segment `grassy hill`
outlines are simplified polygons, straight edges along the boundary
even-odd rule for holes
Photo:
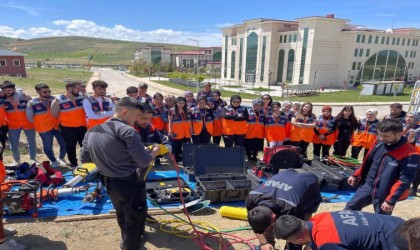
[[[196,48],[192,46],[157,43],[136,42],[84,37],[70,36],[65,37],[50,37],[24,40],[5,37],[0,37],[0,49],[9,50],[26,54],[25,61],[34,63],[37,61],[53,63],[73,63],[86,64],[90,55],[94,55],[91,61],[91,64],[129,64],[136,49],[146,46],[164,46],[167,48],[171,48],[175,51],[173,52],[194,49]]]

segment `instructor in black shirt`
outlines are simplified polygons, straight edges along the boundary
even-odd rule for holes
[[[121,230],[122,238],[122,242],[121,246],[123,250],[139,250],[142,243],[141,236],[144,233],[147,208],[145,182],[141,176],[142,171],[148,166],[159,151],[159,147],[156,145],[150,153],[146,152],[140,136],[133,127],[135,121],[144,111],[144,106],[139,102],[128,97],[124,97],[116,103],[114,117],[100,125],[94,127],[86,133],[81,151],[81,159],[82,163],[88,163],[93,162],[98,169],[101,182],[106,188],[116,212],[118,224]]]

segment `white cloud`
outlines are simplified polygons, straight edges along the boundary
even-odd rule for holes
[[[222,28],[232,26],[236,24],[230,23],[224,23],[222,24],[216,24],[217,29],[218,28]]]
[[[131,29],[119,24],[117,24],[112,27],[101,26],[90,20],[55,20],[52,27],[32,27],[25,30],[23,29],[16,29],[6,26],[0,26],[0,36],[4,36],[16,38],[22,38],[26,39],[53,36],[82,36],[111,39],[133,41],[170,43],[177,44],[192,44],[188,39],[189,38],[199,39],[200,46],[221,46],[222,42],[221,35],[219,32],[215,33],[210,32],[202,33],[187,32],[161,28],[156,30],[146,31]]]

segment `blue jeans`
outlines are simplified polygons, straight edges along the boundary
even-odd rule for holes
[[[46,132],[40,133],[39,134],[42,140],[43,144],[43,149],[45,154],[51,162],[56,162],[57,160],[54,154],[53,149],[53,138],[55,137],[60,147],[59,152],[59,158],[63,160],[66,154],[66,147],[65,142],[59,130],[52,129],[52,130]]]
[[[36,133],[34,129],[30,129],[26,130],[20,128],[18,129],[9,129],[8,134],[9,134],[10,148],[15,162],[20,162],[19,141],[22,129],[25,134],[27,138],[29,153],[31,161],[36,159],[36,141],[35,139]]]

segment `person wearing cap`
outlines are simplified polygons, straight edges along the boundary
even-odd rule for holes
[[[54,117],[59,119],[60,125],[60,132],[64,139],[66,146],[67,156],[72,168],[78,167],[78,161],[76,151],[77,143],[81,146],[86,130],[86,116],[83,105],[84,96],[80,94],[80,87],[81,81],[69,80],[65,82],[66,92],[65,94],[57,95],[51,104],[51,113]]]
[[[407,139],[408,143],[412,144],[415,148],[418,153],[420,153],[420,124],[419,126],[420,118],[420,113],[415,111],[413,112],[407,112],[406,117],[406,122],[404,126],[403,134]],[[413,181],[411,190],[410,191],[410,195],[415,196],[417,196],[417,193],[418,187],[420,183],[420,172],[419,168],[416,173],[415,177]]]
[[[113,107],[114,109],[114,103],[111,99],[106,96],[106,91],[108,84],[104,81],[100,80],[96,80],[92,82],[93,94],[89,96],[83,100],[83,107],[85,111],[86,115],[86,119],[87,129],[91,129],[91,128],[100,124],[104,122],[113,116],[114,112]]]
[[[306,221],[291,215],[283,215],[276,220],[274,227],[274,233],[276,238],[282,239],[289,243],[300,245],[306,245],[310,247],[304,249],[334,250],[398,250],[396,243],[397,238],[394,237],[394,229],[398,227],[405,221],[398,217],[374,214],[365,212],[355,211],[338,211],[336,212],[325,212],[318,214]]]
[[[264,115],[261,110],[262,108],[262,100],[259,98],[252,100],[252,108],[247,108],[248,112],[247,126],[247,130],[244,144],[247,156],[249,161],[257,161],[258,152],[263,150],[264,145],[265,131],[265,119]]]
[[[0,144],[0,161],[3,161],[3,154],[6,144],[7,135],[8,129],[4,103],[3,94],[3,93],[0,87]]]
[[[312,142],[313,144],[313,152],[314,158],[318,158],[325,157],[329,156],[329,152],[331,147],[336,141],[336,126],[334,126],[334,118],[331,114],[332,110],[331,106],[324,106],[322,109],[322,115],[320,115],[316,121],[316,127],[312,130],[314,130],[314,134]],[[322,150],[322,157],[321,154],[321,148]]]
[[[138,100],[142,103],[146,103],[150,105],[152,104],[153,100],[153,99],[148,93],[147,95],[148,85],[149,84],[142,82],[138,84],[138,91],[137,100]]]
[[[194,98],[193,93],[192,91],[185,91],[184,96],[186,100],[186,105],[188,110],[189,110],[194,107],[197,106],[197,100]]]
[[[293,215],[301,219],[306,220],[310,218],[312,214],[316,212],[322,200],[320,192],[320,188],[319,181],[316,175],[311,173],[299,173],[293,169],[286,169],[268,179],[265,183],[252,190],[246,198],[245,205],[248,212],[248,222],[256,235],[262,250],[274,249],[275,243],[273,229],[276,219],[282,215],[289,214]],[[301,247],[293,244],[287,244],[288,250],[294,250],[301,249]]]
[[[403,110],[403,108],[402,104],[398,103],[394,103],[390,105],[390,113],[383,118],[386,119],[396,119],[403,123],[404,125],[405,121],[406,111]]]
[[[8,125],[8,131],[11,151],[15,162],[14,161],[13,165],[20,165],[19,141],[22,129],[26,136],[28,144],[30,159],[30,164],[36,163],[36,132],[32,123],[27,119],[26,114],[26,110],[28,103],[32,98],[22,93],[19,93],[16,91],[15,84],[9,81],[4,81],[1,87],[4,95],[4,101],[5,115]]]
[[[55,168],[61,166],[65,168],[66,164],[64,159],[66,155],[66,145],[64,140],[59,130],[59,120],[51,114],[51,103],[55,98],[51,96],[51,92],[49,86],[44,83],[40,83],[35,86],[35,89],[39,96],[31,100],[28,104],[26,110],[26,116],[29,121],[33,124],[35,129],[40,136],[43,144],[43,149],[45,154],[51,162],[51,166]],[[53,141],[54,137],[55,137],[60,147],[59,152],[59,160],[55,157],[53,149]]]
[[[238,146],[243,146],[245,138],[247,131],[247,126],[248,112],[241,104],[241,97],[238,95],[233,95],[230,99],[230,106],[224,107],[222,115],[223,135],[223,139],[226,147],[233,147],[233,145]]]
[[[378,132],[376,126],[379,121],[377,118],[378,111],[374,109],[368,109],[366,112],[366,117],[359,121],[358,124],[357,129],[354,135],[352,142],[351,157],[357,159],[361,150],[364,148],[364,158],[368,152],[374,145],[377,141],[377,136]]]
[[[211,89],[212,84],[209,82],[208,82],[204,84],[204,89],[202,91],[198,92],[196,96],[196,100],[197,100],[202,96],[204,96],[206,99],[212,97],[213,93],[213,91]]]

